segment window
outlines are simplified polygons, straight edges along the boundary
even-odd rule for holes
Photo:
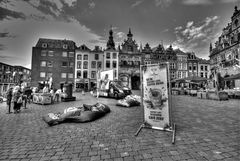
[[[81,71],[77,71],[77,78],[81,78]]]
[[[88,62],[86,61],[84,61],[83,65],[83,69],[88,69]]]
[[[97,62],[97,68],[102,68],[102,62],[98,61],[100,62]]]
[[[87,78],[88,76],[88,72],[87,71],[83,71],[83,78]]]
[[[128,61],[128,65],[132,66],[133,64],[133,62],[132,61]]]
[[[40,72],[40,76],[41,78],[45,78],[46,74],[45,72]]]
[[[187,77],[186,74],[186,72],[184,71],[182,72],[182,76],[183,78]]]
[[[99,54],[95,54],[95,60],[99,60]]]
[[[91,66],[91,68],[96,68],[96,61],[92,61]]]
[[[48,56],[52,56],[50,57],[54,56],[54,51],[48,51]]]
[[[194,72],[197,68],[196,69],[196,64],[194,64],[193,68]]]
[[[117,70],[114,70],[114,78],[117,78]]]
[[[192,70],[192,64],[189,64],[189,70]]]
[[[77,64],[77,69],[81,69],[81,61],[78,61]]]
[[[108,59],[106,62],[106,68],[110,68],[110,61]]]
[[[117,62],[115,61],[114,60],[112,66],[113,64],[113,68],[116,68],[117,66]]]
[[[205,78],[208,78],[208,73],[205,73]]]
[[[41,61],[40,66],[42,67],[46,67],[46,61]]]
[[[182,75],[181,74],[183,73],[179,72],[178,73],[178,78],[183,78],[181,77]]]
[[[61,73],[61,78],[66,78],[66,73]]]
[[[67,57],[67,52],[62,52],[62,57]]]
[[[74,57],[74,52],[69,52],[69,57]]]
[[[72,67],[70,68],[74,67],[74,62],[69,62],[69,67]]]
[[[42,46],[42,48],[47,48],[47,43],[43,43]]]
[[[113,59],[116,59],[117,57],[117,53],[113,53]]]
[[[68,73],[68,78],[73,78],[73,73]]]
[[[204,75],[201,71],[200,76],[200,77],[204,77],[202,76]]]
[[[52,61],[48,61],[47,67],[48,66],[49,67],[53,67],[53,62]]]
[[[47,55],[47,51],[46,50],[42,50],[41,52],[41,56],[46,56]]]
[[[171,72],[171,78],[175,78],[175,72]]]
[[[205,66],[205,71],[208,71],[208,66]]]
[[[67,62],[62,62],[62,67],[67,67]]]
[[[88,60],[88,55],[84,55],[84,60]]]
[[[96,76],[96,71],[92,71],[91,74],[91,78],[93,78],[93,80]]]
[[[82,55],[77,55],[77,60],[81,60],[82,59]]]
[[[106,56],[107,59],[110,59],[110,53],[107,53]]]
[[[202,64],[200,68],[201,70],[202,72],[203,70],[203,66]]]
[[[67,49],[68,47],[67,43],[66,45],[65,43],[63,46],[63,49]]]
[[[47,78],[48,78],[52,77],[52,73],[47,73]]]

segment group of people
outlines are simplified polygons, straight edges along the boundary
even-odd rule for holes
[[[20,113],[21,108],[23,105],[26,110],[27,101],[29,103],[30,103],[32,98],[32,89],[30,87],[26,87],[17,85],[13,87],[11,87],[9,88],[6,94],[7,98],[8,112],[8,114],[12,113],[11,110],[12,105],[13,107],[14,113]]]

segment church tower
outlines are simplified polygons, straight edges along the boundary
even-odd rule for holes
[[[109,38],[107,44],[107,50],[111,49],[115,50],[115,44],[113,39],[113,35],[112,26],[109,32]]]

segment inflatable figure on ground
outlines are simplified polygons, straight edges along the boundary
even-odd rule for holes
[[[118,100],[118,101],[116,105],[118,106],[127,107],[139,106],[141,103],[141,97],[136,95],[130,95],[126,96],[124,99]]]
[[[48,113],[47,115],[43,116],[43,120],[50,126],[51,126],[66,122],[71,122],[80,123],[93,121],[101,117],[110,112],[110,108],[106,105],[101,103],[97,103],[93,105],[89,105],[83,104],[83,106],[79,107],[70,107],[66,109],[65,109],[63,113]]]

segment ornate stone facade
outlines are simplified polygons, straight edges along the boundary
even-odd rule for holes
[[[234,12],[231,18],[231,22],[227,24],[227,25],[223,30],[221,36],[219,36],[218,41],[216,41],[214,49],[210,43],[210,54],[211,74],[213,78],[218,72],[223,77],[225,77],[236,74],[240,73],[240,61],[239,63],[240,55],[240,9],[239,11],[236,5],[234,11]]]

